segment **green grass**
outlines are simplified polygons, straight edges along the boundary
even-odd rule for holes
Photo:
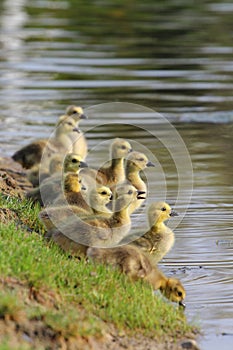
[[[0,226],[0,249],[1,253],[0,266],[0,278],[7,278],[11,277],[23,282],[26,287],[42,298],[43,302],[31,303],[23,303],[22,295],[7,288],[0,297],[0,318],[4,318],[6,314],[13,318],[22,313],[30,320],[40,319],[51,329],[65,337],[84,336],[93,335],[99,337],[110,322],[119,330],[131,334],[139,333],[158,338],[165,336],[176,338],[177,334],[183,335],[191,331],[192,327],[187,324],[184,314],[177,306],[167,302],[162,297],[154,296],[150,287],[140,281],[136,283],[131,283],[126,276],[122,275],[116,270],[100,265],[89,263],[83,260],[78,261],[64,253],[53,243],[45,241],[42,234],[36,233],[43,233],[43,227],[37,218],[39,208],[33,208],[30,202],[23,201],[21,205],[18,200],[7,200],[1,199],[1,207],[6,206],[17,211],[21,221],[29,227],[35,227],[37,232],[30,232],[12,223]]]

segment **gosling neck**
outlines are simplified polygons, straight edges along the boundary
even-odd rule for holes
[[[124,158],[113,158],[111,161],[111,166],[110,166],[113,172],[116,172],[117,174],[121,173],[125,174],[124,165]]]
[[[67,174],[64,181],[64,191],[67,192],[75,192],[77,193],[81,191],[81,189],[78,178],[77,176],[74,176],[74,174]]]
[[[134,186],[139,190],[144,191],[146,191],[146,186],[144,182],[141,178],[140,175],[140,170],[137,168],[129,166],[131,165],[126,165],[126,169],[125,171],[126,175],[126,179]]]
[[[56,128],[55,135],[55,139],[63,146],[67,148],[67,152],[72,152],[73,149],[72,142],[71,138],[70,138],[68,133],[64,133],[64,132],[61,125]]]
[[[124,198],[118,198],[116,201],[114,208],[113,218],[119,220],[126,222],[130,221],[130,218],[128,210],[130,203],[127,203],[126,205]]]
[[[165,225],[163,221],[159,220],[159,217],[156,222],[155,220],[155,222],[149,219],[149,224],[151,229],[156,232],[159,231],[163,231],[167,229],[167,226]]]

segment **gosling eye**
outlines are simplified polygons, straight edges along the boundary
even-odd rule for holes
[[[127,146],[123,145],[122,144],[121,149],[125,150],[127,148],[125,147]]]
[[[75,110],[71,112],[73,113],[71,114],[75,114],[79,113]]]
[[[78,160],[74,158],[72,159],[72,163],[78,163]]]
[[[134,191],[130,190],[128,192],[129,195],[133,194],[133,192]]]
[[[138,161],[144,161],[144,159],[143,158],[139,158]]]
[[[161,211],[166,211],[166,207],[162,207],[164,208],[161,208]]]
[[[101,194],[103,195],[107,195],[107,192],[106,191],[102,191]]]
[[[179,297],[182,297],[183,293],[181,291],[177,291],[179,292],[177,293]]]
[[[67,123],[69,126],[73,126],[73,125],[71,122],[67,122]]]

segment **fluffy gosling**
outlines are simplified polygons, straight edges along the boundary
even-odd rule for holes
[[[136,190],[132,185],[123,185],[117,189],[117,197],[115,205],[115,211],[110,218],[99,216],[92,216],[79,220],[76,218],[72,220],[67,220],[64,222],[57,228],[52,229],[49,235],[51,235],[53,240],[62,248],[75,255],[80,255],[80,253],[85,253],[88,246],[93,246],[106,247],[116,245],[121,239],[127,235],[131,227],[131,221],[128,212],[128,207],[131,202],[136,197],[139,199],[143,198],[143,193]]]
[[[62,174],[58,173],[55,174],[41,182],[40,186],[28,192],[26,195],[27,198],[31,198],[34,202],[38,201],[42,206],[51,205],[57,197],[61,194],[62,190],[62,184],[61,186],[62,178]],[[72,153],[68,153],[64,158],[63,169],[63,173],[66,174],[70,172],[73,173],[77,173],[81,167],[87,166],[85,162],[83,162],[80,156],[76,154]]]
[[[73,150],[73,134],[81,133],[77,126],[78,122],[82,119],[86,118],[82,111],[81,107],[71,106],[67,111],[65,115],[61,116],[58,120],[55,131],[55,136],[49,140],[45,139],[38,140],[31,143],[25,146],[16,152],[12,156],[13,160],[21,164],[23,168],[29,169],[36,165],[40,164],[43,155],[43,158],[51,158],[52,155],[59,152],[64,154]],[[46,155],[42,154],[46,149]]]
[[[107,186],[111,188],[124,181],[125,179],[124,159],[132,150],[130,143],[123,139],[116,138],[111,145],[110,150],[110,162],[107,163],[107,165],[102,167],[97,170],[91,169],[86,169],[81,173],[85,176],[89,176],[93,181],[93,179],[98,183]]]
[[[128,275],[132,281],[142,279],[148,283],[152,286],[153,290],[160,290],[163,295],[168,299],[174,302],[178,302],[181,306],[185,307],[183,301],[186,295],[185,290],[181,283],[178,279],[166,277],[157,267],[153,265],[148,256],[139,249],[135,247],[130,245],[125,245],[127,246],[122,246],[108,249],[104,248],[98,248],[92,247],[88,248],[87,252],[87,256],[96,262],[108,265],[111,265],[120,269],[120,271]]]
[[[134,151],[130,153],[126,159],[126,163],[125,170],[126,180],[130,182],[135,188],[141,191],[143,191],[147,193],[147,186],[145,182],[143,180],[140,175],[141,171],[142,171],[148,167],[154,167],[155,165],[150,161],[148,159],[144,153]],[[129,207],[129,213],[131,214],[142,205],[145,200],[139,200],[141,201],[136,201],[132,203]]]
[[[60,224],[62,221],[71,219],[74,214],[82,218],[95,215],[100,216],[107,217],[111,217],[113,213],[105,206],[112,200],[112,192],[108,187],[104,186],[100,186],[99,188],[94,188],[90,191],[89,198],[89,205],[85,204],[85,206],[79,205],[60,206],[50,207],[46,208],[39,213],[39,217],[45,226],[48,231]],[[46,235],[48,237],[50,236]]]
[[[175,238],[173,231],[165,225],[165,221],[174,216],[178,216],[178,214],[174,211],[171,208],[166,202],[155,202],[150,205],[148,211],[148,220],[150,229],[141,237],[137,239],[132,243],[141,249],[145,252],[150,252],[151,256],[154,263],[158,262],[167,254],[174,244]]]

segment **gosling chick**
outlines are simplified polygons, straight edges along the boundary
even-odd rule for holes
[[[54,241],[62,248],[65,250],[69,250],[72,254],[79,255],[86,252],[87,246],[95,246],[106,247],[117,244],[121,239],[127,235],[131,227],[131,221],[128,212],[128,207],[131,202],[136,197],[139,199],[143,198],[143,193],[136,190],[132,185],[123,185],[117,189],[117,197],[115,205],[115,211],[111,217],[107,218],[100,216],[91,216],[85,219],[79,220],[78,219],[72,220],[67,220],[64,222],[57,228],[52,229],[49,233]]]
[[[142,171],[148,167],[154,167],[155,165],[150,161],[148,159],[144,153],[138,152],[135,151],[130,153],[126,159],[126,164],[125,168],[126,180],[130,182],[135,188],[146,193],[147,193],[147,186],[145,182],[143,180],[140,175],[141,171]],[[136,201],[131,203],[129,207],[129,213],[131,214],[142,205],[145,200],[138,200]]]
[[[76,215],[82,218],[95,215],[100,216],[107,217],[111,217],[113,213],[105,206],[112,200],[112,192],[107,186],[101,186],[97,188],[93,188],[90,192],[89,197],[89,203],[88,207],[84,206],[71,205],[67,206],[58,206],[46,208],[39,213],[39,217],[45,226],[48,231],[55,227],[63,221],[72,219],[72,215]],[[45,235],[48,239],[49,234]]]
[[[58,120],[55,131],[55,137],[48,140],[47,139],[43,139],[35,141],[25,146],[16,152],[12,156],[13,160],[21,164],[23,168],[29,169],[36,165],[38,165],[41,161],[43,153],[46,149],[46,157],[49,158],[55,153],[64,153],[72,151],[73,147],[72,133],[80,133],[80,129],[78,129],[77,124],[80,120],[86,118],[81,108],[73,106],[67,110],[67,114],[61,116]]]
[[[160,202],[153,203],[149,206],[148,213],[148,220],[150,229],[142,236],[134,241],[133,244],[141,249],[145,252],[151,253],[152,261],[155,263],[159,262],[168,252],[172,247],[175,241],[175,237],[173,231],[168,227],[163,222],[174,216],[179,216],[176,212],[172,210],[170,206],[165,202]]]
[[[78,154],[82,157],[83,161],[86,157],[88,152],[88,148],[86,139],[83,133],[78,127],[78,124],[75,129],[78,133],[70,133],[69,136],[72,142],[72,152]],[[65,114],[71,116],[79,125],[80,119],[86,119],[87,117],[84,113],[82,108],[72,105],[67,107],[66,112]]]
[[[114,266],[119,268],[121,272],[122,272],[128,275],[132,281],[142,279],[148,283],[152,286],[153,290],[160,290],[163,295],[168,299],[174,302],[178,302],[180,305],[185,306],[183,302],[186,294],[184,288],[179,280],[174,278],[169,278],[164,275],[151,261],[148,256],[139,249],[131,245],[125,245],[127,246],[122,246],[108,249],[104,248],[89,247],[87,250],[87,257],[91,258],[95,262]]]
[[[41,182],[40,186],[31,191],[29,191],[26,195],[27,198],[31,198],[33,202],[38,201],[42,206],[51,205],[58,196],[62,191],[61,181],[62,183],[62,177],[60,173],[55,173],[50,177]],[[73,173],[77,173],[81,167],[87,166],[87,164],[80,159],[82,158],[78,155],[73,153],[69,153],[64,157],[63,169],[63,173],[66,174],[70,172]]]
[[[110,156],[111,160],[108,162],[106,166],[102,167],[97,170],[91,169],[86,169],[82,171],[83,176],[88,176],[95,180],[98,183],[107,186],[111,188],[119,183],[124,182],[125,178],[124,159],[132,150],[130,143],[123,139],[116,138],[111,145],[110,152]]]
[[[66,204],[81,206],[82,208],[86,208],[88,210],[89,207],[83,195],[82,191],[86,191],[86,187],[81,184],[81,180],[79,178],[78,174],[74,173],[68,173],[67,175],[66,173],[63,183],[63,193],[60,193],[56,199],[54,200],[53,205],[57,206],[58,205],[68,205]]]

